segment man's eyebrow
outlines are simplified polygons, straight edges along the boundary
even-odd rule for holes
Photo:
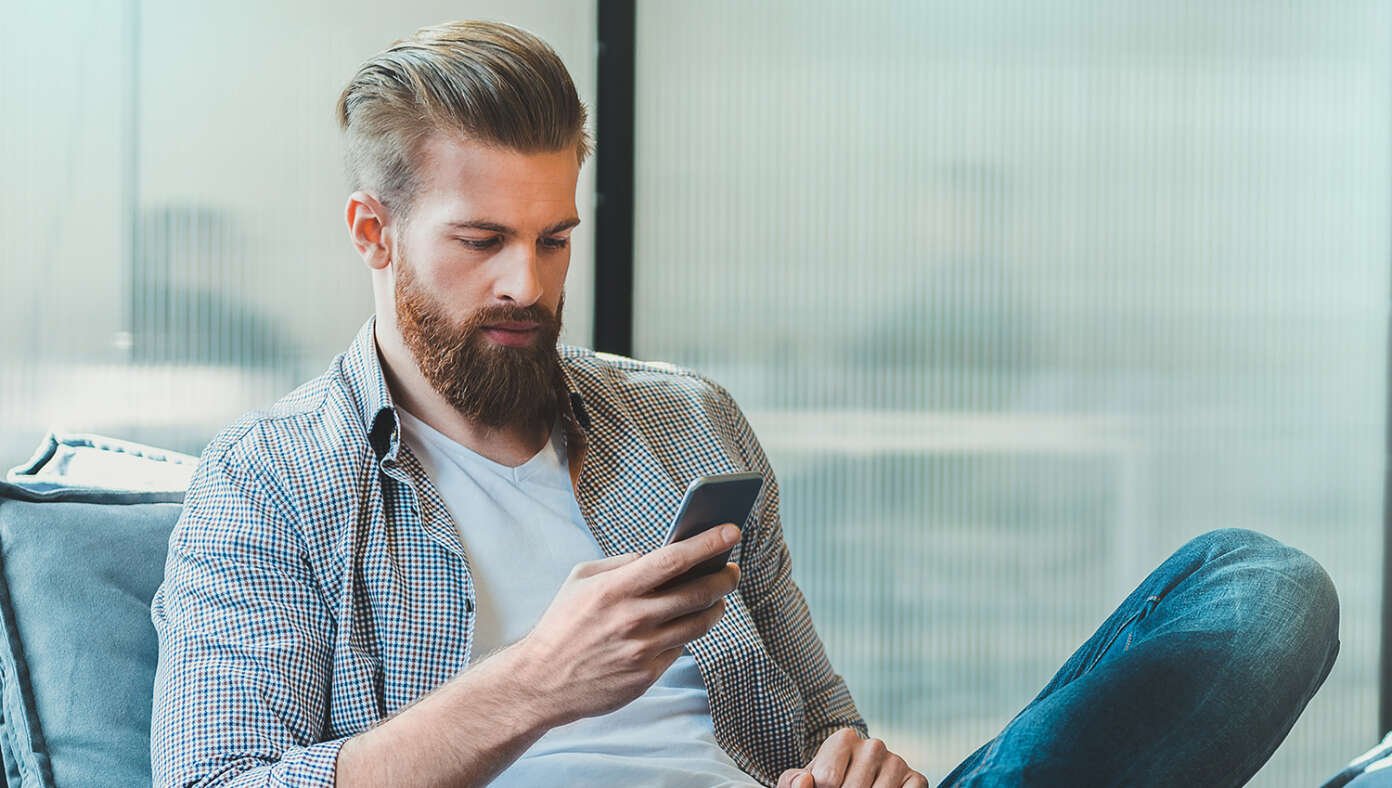
[[[468,229],[483,230],[509,236],[517,234],[515,229],[499,223],[486,220],[469,220],[449,223],[448,227],[455,230]],[[577,217],[572,217],[553,224],[542,230],[542,235],[551,235],[577,226],[581,220]]]
[[[549,235],[561,232],[579,225],[581,220],[577,217],[572,217],[556,223],[544,229],[542,235]]]

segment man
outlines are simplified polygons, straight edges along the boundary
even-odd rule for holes
[[[376,314],[326,373],[264,412],[245,415],[208,445],[171,541],[165,580],[151,607],[161,646],[152,731],[152,767],[158,785],[632,785],[927,786],[926,779],[869,735],[843,681],[831,668],[791,574],[772,471],[736,404],[722,388],[692,372],[557,346],[579,167],[589,151],[584,111],[564,66],[543,41],[504,24],[458,23],[421,30],[362,66],[339,99],[354,190],[345,210],[350,239],[371,272]],[[1151,575],[1020,716],[948,778],[954,784],[1236,784],[1246,780],[1272,753],[1327,673],[1337,649],[1337,602],[1327,576],[1305,555],[1252,532],[1224,531],[1193,540]],[[670,546],[661,543],[683,488],[696,476],[754,470],[768,480],[752,517]],[[734,546],[730,564],[715,574],[669,586],[667,581]]]

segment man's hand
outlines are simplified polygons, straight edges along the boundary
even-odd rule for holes
[[[928,788],[929,783],[923,775],[911,769],[902,758],[888,751],[883,742],[877,739],[861,739],[859,733],[851,728],[843,728],[828,737],[810,763],[803,768],[786,770],[780,777],[777,788]]]
[[[644,555],[628,554],[577,564],[533,630],[509,650],[520,677],[546,708],[554,726],[616,710],[643,694],[676,660],[686,643],[705,635],[724,613],[724,596],[737,588],[739,567],[729,563],[721,571],[663,589],[665,584],[708,558],[722,554],[741,538],[738,527],[726,524]]]

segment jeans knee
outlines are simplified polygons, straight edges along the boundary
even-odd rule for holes
[[[1337,591],[1332,579],[1321,564],[1306,553],[1259,532],[1240,528],[1214,530],[1195,538],[1188,547],[1200,551],[1207,565],[1223,570],[1236,587],[1233,592],[1250,596],[1251,608],[1264,609],[1271,615],[1255,617],[1269,627],[1275,617],[1280,627],[1275,633],[1263,628],[1263,636],[1273,637],[1271,646],[1287,653],[1292,649],[1310,654],[1323,665],[1323,655],[1337,652],[1340,606]]]
[[[1288,553],[1284,561],[1276,567],[1277,571],[1290,578],[1304,590],[1301,628],[1312,641],[1324,646],[1332,653],[1337,651],[1340,614],[1340,602],[1334,582],[1323,566],[1311,556],[1294,548],[1287,547]]]
[[[1208,560],[1231,553],[1243,553],[1245,557],[1263,556],[1277,552],[1285,546],[1275,539],[1258,531],[1242,528],[1223,528],[1209,531],[1194,538],[1180,550],[1199,551]]]
[[[1321,564],[1312,557],[1300,550],[1282,545],[1285,551],[1281,556],[1272,560],[1270,570],[1289,580],[1301,592],[1296,599],[1300,604],[1293,609],[1297,619],[1295,628],[1302,636],[1331,650],[1337,648],[1340,604],[1336,588],[1331,577]]]
[[[1287,698],[1286,711],[1296,715],[1325,681],[1337,657],[1340,648],[1339,633],[1340,603],[1334,583],[1324,567],[1312,557],[1297,549],[1277,543],[1277,548],[1256,564],[1255,572],[1265,577],[1257,586],[1266,589],[1267,598],[1253,598],[1251,606],[1264,611],[1258,618],[1267,624],[1255,627],[1249,639],[1252,656],[1266,663],[1255,670],[1266,673],[1266,689],[1276,698]]]

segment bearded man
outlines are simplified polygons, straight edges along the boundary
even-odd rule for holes
[[[560,59],[538,38],[500,23],[456,23],[419,31],[363,65],[339,98],[352,186],[345,213],[349,236],[371,274],[376,314],[325,374],[221,432],[206,448],[171,540],[165,579],[151,606],[160,646],[150,747],[156,785],[356,785],[927,786],[927,780],[868,733],[843,680],[832,670],[791,572],[772,470],[735,402],[720,386],[692,372],[557,346],[579,169],[589,150],[584,108]],[[1272,752],[1328,671],[1336,650],[1337,604],[1327,577],[1309,557],[1255,533],[1228,530],[1198,538],[1157,569],[1009,727],[965,762],[951,778],[962,784],[1225,784],[1246,779]],[[683,489],[695,477],[731,471],[757,471],[767,480],[752,517],[668,546],[662,543]],[[689,569],[734,547],[730,563],[715,573],[670,584]]]

